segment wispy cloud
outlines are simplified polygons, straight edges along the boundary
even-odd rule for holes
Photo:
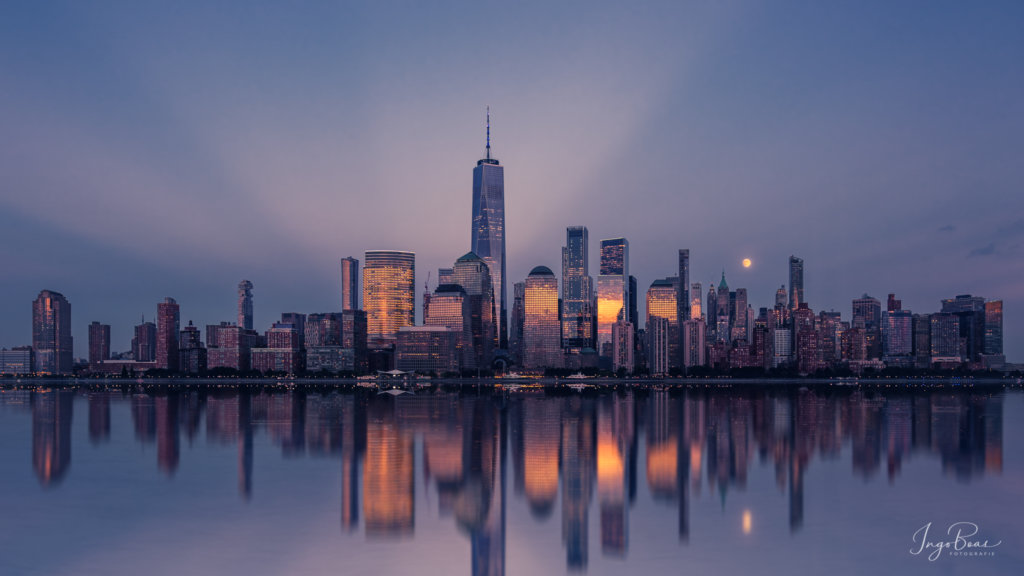
[[[939,231],[944,232],[950,232],[955,230],[956,228],[955,226],[950,224],[951,225],[946,225],[940,228],[939,227]]]
[[[991,243],[985,246],[973,249],[967,256],[968,258],[978,256],[986,256],[999,254],[999,252],[997,251],[995,243]]]

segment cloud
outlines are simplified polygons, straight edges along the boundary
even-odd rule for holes
[[[946,232],[950,232],[955,230],[957,228],[953,225],[946,225],[940,228],[939,227],[939,231]]]
[[[998,229],[997,234],[1000,236],[1011,236],[1019,234],[1024,233],[1024,219],[1018,220],[1011,224],[1007,226],[1002,227]]]
[[[994,255],[999,253],[996,249],[995,243],[991,243],[986,246],[974,249],[968,254],[967,258],[978,256],[983,256]]]

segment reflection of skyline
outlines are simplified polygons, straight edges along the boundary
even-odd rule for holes
[[[237,447],[237,489],[245,502],[253,497],[254,438],[263,433],[285,460],[306,457],[341,459],[341,532],[363,532],[368,539],[408,538],[416,532],[416,468],[420,466],[425,489],[437,491],[436,503],[428,494],[426,504],[451,520],[471,541],[473,574],[504,574],[507,482],[534,522],[546,525],[557,509],[568,569],[585,572],[589,563],[591,507],[595,505],[602,555],[618,559],[628,555],[631,507],[638,489],[646,491],[658,506],[677,507],[679,540],[686,543],[691,531],[690,498],[699,497],[707,481],[707,495],[724,506],[731,490],[745,491],[756,456],[762,466],[771,466],[780,491],[787,495],[790,530],[799,531],[803,524],[805,475],[815,458],[837,459],[848,446],[852,475],[869,483],[883,474],[889,483],[898,481],[904,461],[917,457],[937,458],[943,475],[964,483],[1002,470],[1003,395],[955,391],[881,393],[866,388],[821,392],[805,389],[730,390],[638,389],[628,393],[556,397],[535,393],[380,395],[365,392],[324,394],[313,392],[180,391],[155,388],[147,392],[76,391],[65,389],[4,394],[4,402],[32,412],[32,467],[42,486],[56,485],[70,470],[74,396],[85,396],[90,443],[109,443],[111,434],[126,433],[110,426],[115,408],[130,412],[134,437],[143,445],[155,445],[157,470],[171,477],[181,465],[182,438],[190,445],[204,424],[206,443]]]

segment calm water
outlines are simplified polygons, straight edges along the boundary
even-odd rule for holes
[[[842,387],[809,389],[752,388],[738,389],[684,388],[551,397],[541,392],[379,395],[366,391],[119,389],[4,390],[0,401],[0,574],[561,574],[572,571],[593,574],[1021,574],[1024,567],[1024,394],[999,388],[916,392]],[[947,531],[956,521],[976,524],[979,532],[967,541],[1001,545],[986,550],[995,556],[913,555],[924,537],[914,533],[931,522],[928,542],[954,541]]]

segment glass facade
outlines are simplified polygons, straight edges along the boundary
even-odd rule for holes
[[[562,252],[563,277],[562,290],[563,309],[562,318],[562,339],[566,346],[593,347],[592,321],[593,279],[589,274],[589,241],[587,227],[567,227],[566,244]]]
[[[941,312],[931,315],[931,328],[930,332],[931,348],[931,357],[960,358],[962,352],[960,344],[960,317],[953,313]]]
[[[249,280],[243,280],[238,284],[237,321],[238,325],[249,330],[253,329],[253,297],[252,293],[253,285]]]
[[[1003,301],[995,301],[987,302],[984,309],[985,313],[984,328],[984,354],[989,355],[1003,355]]]
[[[677,367],[681,365],[679,353],[680,337],[679,324],[677,318],[678,305],[677,300],[677,278],[666,278],[665,279],[655,280],[648,289],[646,297],[646,326],[651,327],[653,318],[662,318],[668,322],[668,336],[667,365],[664,372],[670,367]]]
[[[702,308],[702,284],[698,282],[691,284],[690,299],[690,314],[689,319],[697,319],[701,318],[703,313]]]
[[[470,252],[457,260],[453,268],[452,283],[461,287],[468,296],[471,308],[472,348],[475,358],[475,367],[482,369],[489,369],[493,360],[494,352],[498,345],[492,278],[489,266],[475,253]]]
[[[110,326],[94,321],[89,326],[89,331],[88,335],[89,341],[89,363],[92,364],[110,359]]]
[[[681,328],[683,337],[682,340],[683,366],[687,368],[694,366],[701,366],[705,364],[706,330],[706,326],[705,321],[701,318],[694,318],[684,322]]]
[[[506,290],[505,285],[506,270],[505,251],[506,237],[504,211],[504,185],[503,168],[496,159],[487,158],[479,161],[473,171],[473,196],[471,252],[479,256],[489,267],[494,296],[492,319],[495,318],[498,336],[498,346],[503,349],[507,348]]]
[[[548,267],[538,266],[532,270],[525,283],[524,305],[523,364],[524,368],[537,369],[552,367],[562,367],[561,333],[558,312],[558,281]]]
[[[677,304],[678,308],[677,319],[677,325],[687,320],[692,317],[691,310],[691,300],[689,297],[689,249],[680,249],[678,255],[678,285]]]
[[[510,353],[514,361],[518,364],[522,364],[523,350],[523,334],[525,314],[525,282],[514,283],[514,300],[513,304],[510,337]]]
[[[423,326],[419,327],[407,326],[400,329],[397,336],[396,355],[396,369],[404,371],[435,372],[439,374],[445,372],[458,370],[458,357],[456,345],[460,332],[443,326]]]
[[[789,273],[790,287],[789,291],[790,301],[789,309],[797,309],[799,304],[805,302],[804,295],[804,261],[792,255],[789,260]]]
[[[598,282],[598,352],[601,356],[612,357],[612,325],[619,321],[628,320],[628,304],[629,250],[628,241],[623,238],[601,240],[601,267]]]
[[[174,299],[169,297],[157,305],[156,340],[156,365],[157,369],[177,370],[179,365],[178,356],[178,339],[180,331],[180,315],[179,306]]]
[[[343,311],[360,309],[359,302],[359,298],[361,285],[359,281],[359,261],[352,257],[348,257],[341,260],[342,290],[342,309]]]
[[[883,351],[883,356],[907,356],[911,355],[913,348],[912,332],[913,324],[913,318],[910,311],[888,311],[883,313],[882,327]]]
[[[400,328],[415,325],[415,256],[414,252],[388,251],[366,251],[365,256],[363,274],[363,307],[367,315],[368,333],[370,338],[394,338]]]
[[[439,286],[432,295],[424,321],[424,326],[441,326],[446,327],[457,333],[456,344],[459,370],[473,370],[477,367],[474,349],[473,326],[473,310],[470,298],[461,286],[449,284]]]
[[[32,346],[35,353],[36,372],[44,374],[71,374],[73,367],[73,339],[71,333],[71,305],[62,294],[44,289],[33,303],[33,337]]]

